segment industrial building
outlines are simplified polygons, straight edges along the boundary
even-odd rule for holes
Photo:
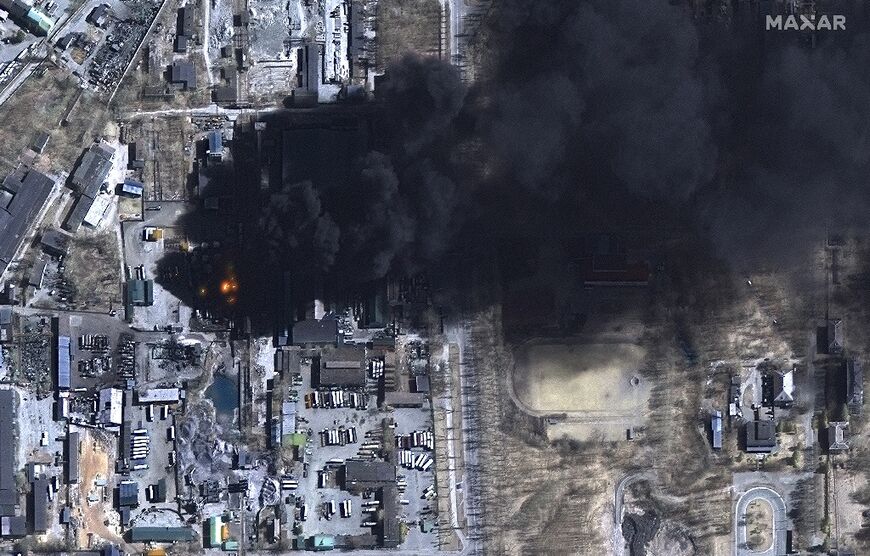
[[[300,346],[315,346],[336,345],[338,342],[338,321],[335,316],[329,315],[319,320],[315,319],[306,319],[295,323],[292,327],[292,344]]]
[[[49,482],[46,477],[40,476],[31,483],[29,514],[32,532],[37,533],[45,533],[48,529],[48,502]]]
[[[312,383],[315,387],[364,387],[366,380],[365,360],[353,359],[344,360],[338,359],[328,359],[323,356],[313,357],[311,365]]]
[[[78,483],[79,477],[80,445],[80,437],[79,433],[74,431],[67,434],[66,449],[66,465],[67,483],[73,484]]]
[[[396,467],[391,463],[384,461],[368,461],[349,459],[345,463],[342,469],[342,483],[344,489],[353,492],[361,492],[365,490],[371,490],[395,484],[396,478]]]
[[[157,542],[187,542],[195,539],[196,535],[193,529],[185,527],[143,527],[132,527],[128,534],[130,542],[140,543]]]
[[[20,26],[39,36],[45,36],[51,31],[55,24],[55,21],[44,13],[30,4],[23,0],[0,0],[0,7]]]
[[[2,305],[0,308],[0,343],[5,343],[13,341],[13,327],[12,318],[13,316],[12,307],[7,305]]]
[[[0,279],[17,254],[27,231],[44,207],[55,183],[51,178],[34,170],[23,172],[17,171],[7,176],[0,185]]]
[[[137,393],[137,404],[170,404],[180,402],[182,398],[182,391],[178,388],[155,388],[142,391]]]
[[[149,306],[153,305],[153,280],[131,279],[127,283],[127,304],[130,306]]]
[[[85,221],[90,225],[97,224],[109,203],[103,202],[94,206],[102,186],[111,171],[115,150],[111,147],[102,143],[98,143],[91,146],[84,154],[71,179],[72,188],[81,194],[63,227],[72,232],[76,232]]]
[[[61,232],[53,229],[44,232],[40,239],[40,246],[45,253],[51,256],[58,257],[67,255],[68,249],[69,237]]]
[[[121,195],[133,198],[138,198],[143,196],[144,192],[144,184],[137,180],[130,178],[126,178],[123,183],[120,190]]]
[[[54,333],[56,340],[56,346],[53,356],[53,362],[57,389],[61,391],[68,391],[71,387],[70,369],[71,367],[71,341],[69,329],[69,317],[65,314],[53,320]]]
[[[16,512],[16,506],[18,502],[15,461],[15,450],[7,448],[15,445],[14,426],[1,426],[0,431],[0,446],[8,447],[0,451],[0,516],[14,516]],[[15,400],[16,396],[14,390],[4,388],[0,393],[0,422],[7,423],[14,423],[16,415]]]
[[[190,7],[182,7],[178,9],[177,14],[176,37],[173,50],[177,53],[186,53],[189,40],[193,37],[194,29],[194,9],[191,5]]]
[[[711,420],[712,445],[713,449],[718,450],[722,448],[722,415],[721,411],[715,410],[712,415]]]
[[[192,62],[184,61],[175,61],[169,66],[170,82],[178,86],[183,90],[193,90],[197,88],[197,83],[195,67]]]
[[[98,420],[105,425],[116,425],[120,426],[122,423],[123,399],[123,394],[122,390],[114,388],[105,388],[100,391],[99,397]]]
[[[846,403],[850,412],[854,414],[860,414],[863,410],[864,397],[863,394],[863,366],[861,361],[852,357],[846,363]]]

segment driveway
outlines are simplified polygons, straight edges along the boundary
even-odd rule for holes
[[[787,518],[786,505],[781,495],[771,488],[763,486],[752,487],[741,495],[737,501],[734,525],[735,547],[734,552],[735,556],[761,555],[766,556],[780,556],[786,554]],[[749,504],[755,500],[763,500],[770,504],[773,511],[773,543],[767,550],[755,551],[747,548],[747,529],[744,519]]]

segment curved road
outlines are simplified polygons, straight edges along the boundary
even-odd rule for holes
[[[734,522],[734,533],[735,537],[734,552],[735,556],[748,556],[752,555],[771,556],[786,555],[787,515],[786,505],[781,495],[769,487],[760,486],[751,488],[739,496],[737,501]],[[773,511],[773,522],[772,527],[773,543],[766,551],[754,551],[747,548],[747,529],[744,517],[749,504],[753,501],[761,499],[769,503]]]

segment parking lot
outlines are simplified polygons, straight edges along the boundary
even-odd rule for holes
[[[144,405],[134,404],[128,395],[124,413],[125,421],[129,421],[132,429],[128,439],[122,434],[122,440],[129,440],[129,446],[121,446],[121,450],[127,455],[131,466],[130,479],[139,483],[139,507],[131,512],[131,520],[135,520],[142,514],[154,513],[156,509],[176,509],[178,505],[174,502],[176,491],[174,467],[175,457],[175,444],[174,435],[171,431],[175,428],[175,416],[169,404],[154,404]],[[160,499],[156,500],[157,486],[162,478],[167,489],[161,494]],[[136,458],[136,456],[144,453],[144,457]],[[149,486],[153,489],[149,495]]]
[[[294,493],[304,499],[308,514],[302,525],[302,534],[306,536],[318,534],[337,535],[361,535],[369,532],[372,523],[377,520],[375,496],[368,494],[354,494],[342,489],[340,473],[341,463],[349,459],[378,460],[381,454],[394,452],[394,446],[384,446],[385,433],[394,421],[396,427],[387,435],[410,435],[416,431],[431,431],[431,412],[428,405],[423,408],[400,408],[389,411],[378,408],[376,396],[364,388],[320,389],[317,398],[319,407],[305,407],[314,403],[310,365],[306,359],[301,366],[302,384],[293,388],[298,392],[297,413],[297,427],[310,433],[303,454],[308,467],[307,477],[300,473],[292,478],[299,483]],[[434,508],[434,461],[427,471],[398,466],[400,520],[408,525],[408,534],[403,548],[410,550],[429,549],[438,546],[434,532],[422,533],[418,522],[423,518],[432,516],[429,508]],[[427,454],[430,458],[434,453],[424,448],[408,446],[413,455]],[[343,517],[341,504],[349,499],[351,504],[350,517]],[[432,485],[431,501],[423,497],[424,491]],[[330,501],[335,503],[334,514],[329,515]],[[336,400],[343,407],[334,407]],[[365,407],[347,407],[352,404]]]

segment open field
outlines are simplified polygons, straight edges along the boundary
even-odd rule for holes
[[[145,118],[135,119],[124,123],[124,141],[130,143],[136,142],[137,148],[137,157],[146,162],[142,173],[142,179],[146,186],[145,193],[145,200],[180,200],[188,198],[188,180],[191,172],[195,146],[191,140],[194,130],[187,115],[179,115],[154,118]]]
[[[408,52],[413,52],[421,55],[438,56],[442,55],[440,43],[441,10],[438,0],[380,0],[377,9],[377,71],[385,71],[389,65]]]
[[[89,93],[80,94],[77,80],[64,70],[49,65],[42,71],[35,72],[0,108],[0,120],[3,124],[0,134],[0,170],[4,173],[14,167],[18,158],[29,146],[38,132],[45,131],[52,135],[47,148],[37,161],[37,169],[49,172],[70,172],[84,145],[89,144],[96,135],[111,134],[111,126],[107,127],[110,117],[108,109],[99,99]]]
[[[70,243],[69,255],[66,260],[67,275],[76,289],[70,300],[70,305],[78,309],[101,311],[108,311],[112,308],[119,309],[121,305],[120,276],[120,255],[116,236],[113,230],[95,235],[75,235]]]
[[[640,346],[620,343],[614,344],[593,343],[589,344],[530,344],[519,348],[513,376],[514,387],[521,400],[534,410],[552,412],[606,412],[643,411],[649,397],[650,387],[639,375],[638,371],[643,362],[644,351]]]

